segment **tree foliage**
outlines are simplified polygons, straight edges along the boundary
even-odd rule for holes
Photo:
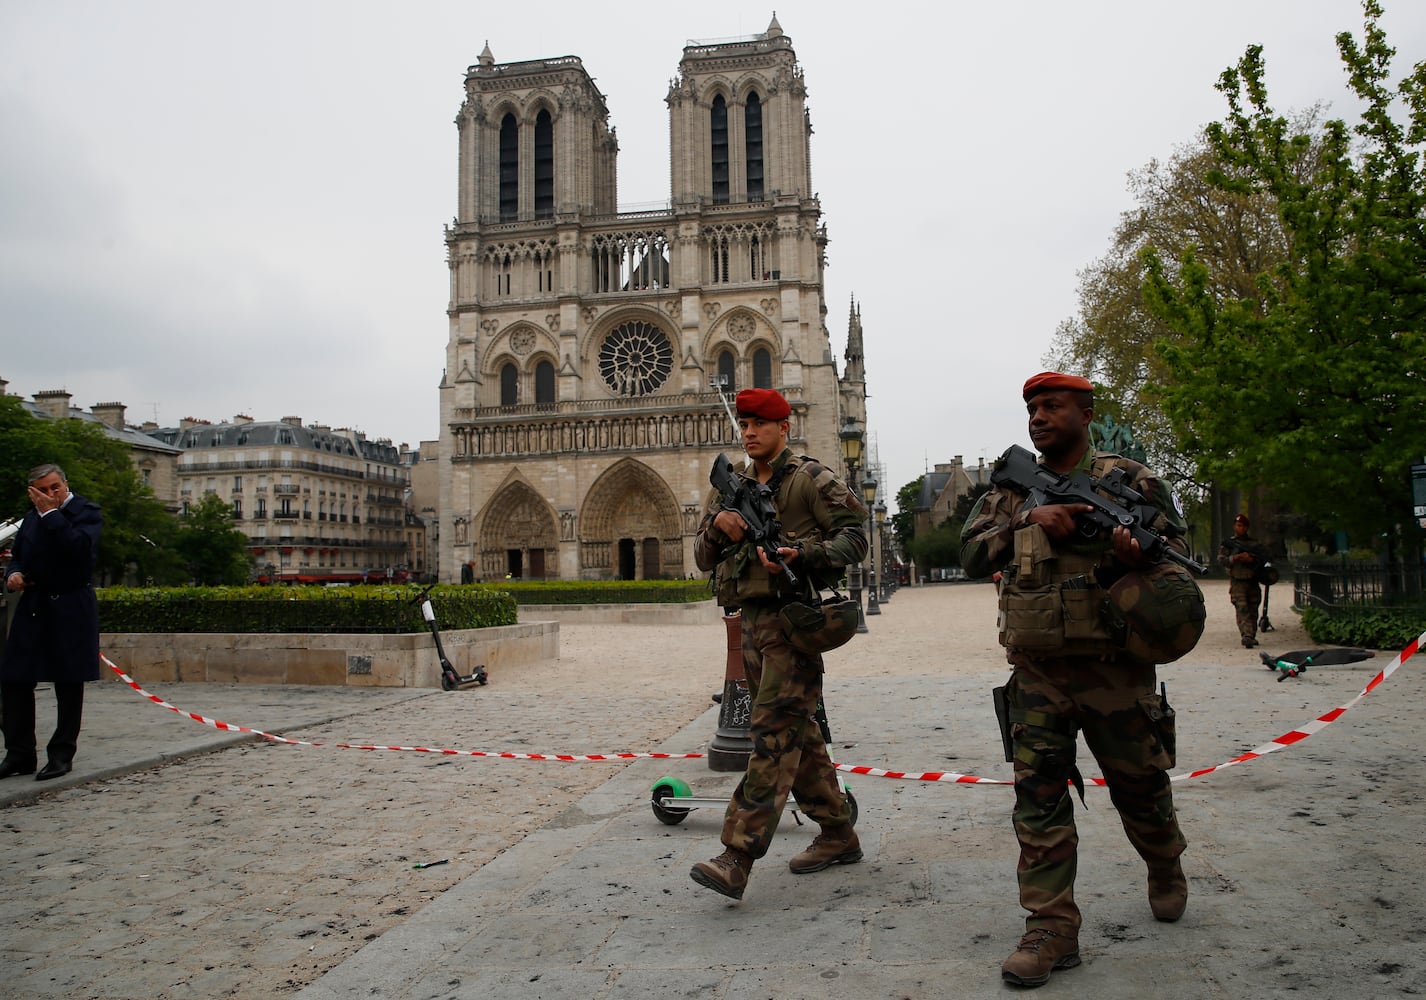
[[[1173,267],[1188,253],[1205,269],[1208,293],[1221,301],[1252,296],[1258,276],[1285,257],[1287,240],[1273,199],[1267,192],[1227,190],[1214,179],[1229,169],[1204,134],[1177,149],[1167,163],[1156,159],[1129,174],[1128,186],[1136,206],[1122,215],[1107,254],[1079,272],[1079,314],[1063,322],[1056,332],[1049,363],[1085,375],[1098,385],[1096,410],[1133,427],[1136,440],[1145,447],[1154,466],[1174,480],[1190,479],[1198,470],[1182,454],[1173,428],[1152,386],[1172,382],[1172,373],[1155,344],[1177,340],[1175,328],[1151,308],[1144,294],[1147,250]],[[1321,108],[1315,107],[1295,117],[1295,128],[1309,137],[1320,132]],[[1313,143],[1289,167],[1304,176]]]
[[[889,518],[899,551],[910,553],[910,546],[915,534],[915,510],[919,501],[925,478],[924,474],[899,489],[896,496],[897,512]]]
[[[51,420],[35,418],[25,409],[18,396],[0,395],[0,518],[18,517],[30,507],[26,489],[29,470],[50,462],[62,467],[72,490],[101,505],[105,522],[101,534],[96,575],[99,582],[121,582],[132,573],[141,581],[168,583],[182,580],[181,566],[171,547],[176,524],[132,466],[127,447],[106,436],[98,424],[76,419]]]
[[[232,509],[218,494],[207,493],[197,502],[190,505],[177,531],[176,546],[195,584],[199,586],[239,585],[248,582],[252,576],[252,558],[248,552],[246,535],[232,527]]]
[[[1295,127],[1269,105],[1262,48],[1254,45],[1217,83],[1230,105],[1226,120],[1209,126],[1205,137],[1224,167],[1206,175],[1213,187],[1227,196],[1269,199],[1276,207],[1285,242],[1283,258],[1257,273],[1251,287],[1224,294],[1200,248],[1188,248],[1176,266],[1152,248],[1144,254],[1146,304],[1170,331],[1157,345],[1167,369],[1154,386],[1181,444],[1206,479],[1244,485],[1264,483],[1301,512],[1362,538],[1381,535],[1410,515],[1408,467],[1426,442],[1426,343],[1421,326],[1426,309],[1426,237],[1421,226],[1426,194],[1421,158],[1426,132],[1426,64],[1420,64],[1393,89],[1390,84],[1391,49],[1377,23],[1382,10],[1376,0],[1366,0],[1363,42],[1344,32],[1336,38],[1351,90],[1365,109],[1353,127],[1340,120],[1327,121],[1318,140]],[[1404,126],[1392,117],[1396,100],[1407,114]]]

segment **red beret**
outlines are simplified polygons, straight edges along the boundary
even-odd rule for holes
[[[1249,518],[1245,514],[1239,513],[1234,517],[1234,523],[1242,523],[1246,525],[1250,523]]]
[[[1036,394],[1050,390],[1066,390],[1092,392],[1094,387],[1090,381],[1081,377],[1054,372],[1043,372],[1033,376],[1025,382],[1023,389],[1023,400],[1028,401]]]
[[[761,418],[765,420],[780,421],[789,418],[791,411],[790,403],[776,390],[755,388],[739,391],[735,398],[735,408],[739,415]]]

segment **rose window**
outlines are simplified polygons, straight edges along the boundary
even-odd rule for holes
[[[672,370],[673,352],[667,337],[661,329],[641,321],[624,323],[612,331],[605,339],[599,353],[599,371],[606,384],[616,393],[622,396],[639,396],[648,395],[658,390],[668,378]]]

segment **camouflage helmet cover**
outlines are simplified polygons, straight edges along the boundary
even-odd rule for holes
[[[1192,651],[1204,631],[1206,612],[1203,594],[1188,570],[1172,562],[1164,561],[1144,570],[1128,573],[1113,584],[1108,590],[1108,614],[1112,630],[1120,635],[1126,653],[1143,662],[1161,664],[1175,661]]]
[[[842,646],[856,633],[859,617],[857,604],[850,597],[838,596],[822,600],[818,605],[801,602],[794,602],[785,606],[779,613],[780,622],[789,643],[802,652],[811,655],[819,654]]]

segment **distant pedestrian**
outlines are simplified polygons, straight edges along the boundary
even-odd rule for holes
[[[1220,548],[1218,563],[1227,569],[1230,577],[1230,600],[1235,610],[1235,617],[1242,644],[1246,649],[1257,645],[1256,637],[1259,607],[1262,599],[1262,591],[1259,582],[1260,576],[1268,562],[1267,552],[1250,534],[1250,520],[1245,514],[1239,513],[1234,519],[1234,536],[1224,540]]]
[[[28,491],[33,507],[25,516],[12,549],[12,561],[6,573],[5,588],[19,602],[0,663],[0,697],[3,701],[5,756],[0,763],[0,778],[36,772],[37,761],[35,693],[37,682],[52,682],[57,700],[57,724],[47,746],[47,761],[36,780],[54,779],[71,771],[81,725],[84,683],[100,678],[98,608],[92,581],[103,518],[98,505],[70,491],[64,472],[53,464],[36,467],[28,476]]]

